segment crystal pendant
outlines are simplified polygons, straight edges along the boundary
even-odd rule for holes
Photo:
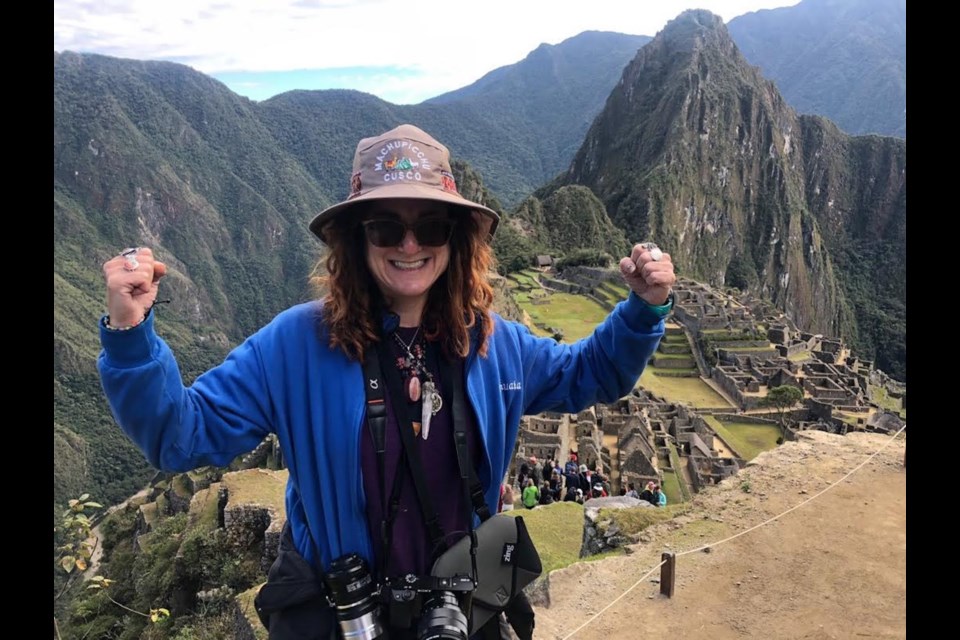
[[[408,397],[411,402],[415,403],[419,401],[421,396],[421,386],[419,378],[416,376],[411,376],[408,382]]]
[[[428,437],[431,418],[439,412],[442,406],[442,399],[435,385],[432,381],[427,381],[423,386],[423,400],[421,416],[422,428],[422,435],[425,441]]]

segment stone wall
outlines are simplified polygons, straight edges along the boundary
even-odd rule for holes
[[[248,549],[264,542],[265,532],[277,515],[272,508],[256,505],[244,505],[230,506],[228,501],[228,505],[224,511],[224,522],[228,541],[238,549]]]
[[[582,558],[619,548],[638,541],[637,536],[630,536],[621,531],[614,519],[608,517],[601,519],[600,514],[600,508],[618,510],[630,508],[656,508],[647,501],[623,496],[602,498],[594,498],[584,503],[584,518],[583,537],[580,556]]]
[[[778,425],[778,420],[745,414],[733,415],[727,414],[725,415],[717,414],[713,416],[719,421],[723,422],[774,426]],[[805,410],[801,412],[796,412],[803,416],[807,416]],[[788,416],[792,412],[787,412]]]
[[[243,470],[265,466],[268,459],[276,444],[276,435],[270,434],[262,441],[257,446],[254,450],[244,456],[238,465],[238,469]]]
[[[537,432],[547,434],[558,434],[562,421],[559,419],[547,418],[539,416],[528,416],[526,420],[525,428],[532,432]]]

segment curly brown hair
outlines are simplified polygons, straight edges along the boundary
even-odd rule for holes
[[[424,332],[428,340],[439,340],[442,351],[448,358],[467,357],[470,347],[470,331],[478,325],[478,354],[486,356],[487,342],[494,328],[490,311],[493,301],[493,289],[488,280],[488,274],[494,267],[494,256],[490,245],[470,210],[450,204],[448,213],[455,222],[450,241],[450,260],[447,268],[430,289],[423,317]],[[323,321],[329,332],[330,348],[340,348],[348,357],[363,360],[365,349],[380,341],[380,315],[388,306],[366,264],[366,241],[360,223],[364,213],[362,209],[354,215],[340,215],[324,229],[330,252],[316,264],[311,280],[323,302]]]

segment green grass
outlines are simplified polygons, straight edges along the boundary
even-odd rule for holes
[[[520,308],[528,314],[534,324],[543,324],[563,331],[564,342],[571,343],[590,335],[596,327],[609,314],[600,304],[583,296],[558,292],[545,295],[547,302],[543,304],[533,304],[522,296],[516,296]]]
[[[217,528],[218,520],[218,492],[220,487],[220,483],[214,483],[209,488],[198,491],[193,498],[191,502],[189,516],[190,516],[191,528],[212,531]]]
[[[682,500],[677,500],[677,502],[686,502],[690,500],[690,496],[686,487],[686,483],[682,481],[683,476],[682,473],[680,456],[673,442],[667,442],[670,455],[670,465],[675,471],[675,479],[677,483]],[[668,493],[668,500],[671,498]]]
[[[182,474],[179,474],[173,478],[171,486],[174,492],[181,497],[191,497],[191,492],[186,472]]]
[[[522,508],[507,512],[509,515],[522,516],[540,556],[543,567],[543,575],[579,561],[579,555],[583,539],[584,507],[576,502],[556,502],[549,505],[539,506],[533,509]]]
[[[667,506],[674,505],[679,505],[684,502],[680,479],[675,472],[670,470],[665,470],[661,473],[663,478],[662,485],[662,489],[666,495],[668,501]]]
[[[689,510],[690,506],[671,502],[668,494],[668,503],[666,507],[653,509],[644,507],[623,509],[600,509],[598,520],[610,519],[615,521],[623,533],[630,535],[637,534],[652,525],[669,520]]]
[[[512,280],[519,284],[535,288],[539,288],[540,284],[535,275],[528,271],[513,273],[507,279]]]
[[[256,640],[268,640],[269,634],[260,621],[255,609],[254,602],[262,583],[237,595],[236,600],[241,612],[250,624],[253,630]]]
[[[765,425],[731,422],[722,422],[715,417],[708,415],[704,417],[708,424],[745,460],[751,460],[761,453],[773,449],[777,446],[776,442],[780,435],[779,427],[772,425]]]
[[[613,555],[621,555],[623,550],[619,549],[582,559],[579,555],[582,543],[584,515],[584,507],[574,502],[557,502],[530,510],[522,508],[507,512],[508,515],[522,516],[540,556],[543,567],[543,575],[583,560],[594,561]],[[613,519],[624,534],[629,535],[639,533],[648,526],[671,519],[689,510],[689,504],[673,503],[668,492],[668,505],[664,508],[653,509],[642,507],[627,509],[600,509],[599,521]]]
[[[140,511],[143,515],[144,522],[148,525],[153,524],[156,520],[158,516],[157,512],[158,510],[156,502],[143,505],[140,509]]]
[[[275,471],[263,469],[251,469],[244,471],[229,473],[224,475],[221,482],[228,489],[231,504],[256,504],[275,508],[282,512],[285,506],[285,491],[288,475],[288,470]]]
[[[699,377],[689,378],[662,376],[656,375],[657,368],[649,364],[644,370],[639,382],[639,386],[671,402],[687,404],[694,408],[729,408],[733,406],[701,379]]]
[[[804,351],[788,356],[788,360],[792,362],[804,362],[813,359],[812,354],[808,351]]]
[[[906,410],[902,409],[902,404],[900,399],[890,397],[886,389],[882,387],[870,385],[870,389],[872,396],[874,402],[880,407],[899,414],[905,419],[906,417]]]

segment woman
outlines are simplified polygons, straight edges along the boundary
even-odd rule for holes
[[[521,416],[545,411],[576,412],[596,402],[612,402],[630,392],[660,340],[675,278],[669,256],[638,244],[619,266],[631,293],[588,338],[570,346],[533,336],[527,328],[492,313],[493,290],[486,280],[494,262],[489,240],[499,220],[497,213],[458,194],[446,147],[418,128],[405,124],[384,134],[359,141],[355,154],[348,199],[317,214],[309,227],[327,246],[323,299],[290,307],[232,351],[224,362],[184,387],[173,354],[156,332],[152,306],[166,268],[148,249],[131,249],[104,263],[109,314],[100,321],[102,349],[98,364],[104,390],[119,425],[157,468],[182,472],[203,465],[223,466],[276,432],[289,473],[286,495],[287,531],[267,586],[261,591],[257,609],[275,639],[312,629],[313,637],[328,638],[335,623],[323,586],[334,562],[353,553],[365,560],[376,580],[407,574],[427,575],[442,543],[456,542],[470,528],[470,505],[459,479],[455,426],[466,422],[466,447],[489,510],[496,511],[500,485],[510,464]],[[380,381],[364,374],[369,358],[384,364],[386,423],[382,438],[370,427],[375,406],[367,395]],[[436,516],[430,523],[406,451],[413,440]],[[456,384],[466,389],[466,418],[455,422],[450,410]],[[533,635],[531,618],[520,638]],[[271,588],[295,583],[300,590]]]
[[[667,505],[667,499],[665,493],[663,493],[659,485],[654,485],[652,489],[652,496],[650,501],[654,506],[663,507]]]

